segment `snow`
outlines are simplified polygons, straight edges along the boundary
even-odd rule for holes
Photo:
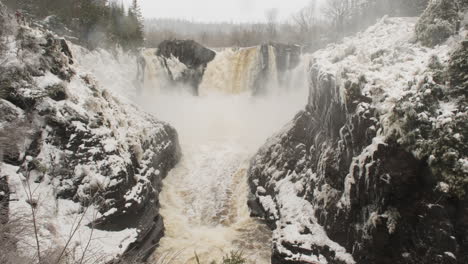
[[[375,25],[353,37],[347,38],[340,44],[331,44],[326,48],[313,54],[314,64],[319,66],[322,73],[331,73],[338,78],[337,83],[341,89],[341,101],[345,98],[344,82],[348,80],[356,82],[363,74],[367,82],[362,91],[363,95],[371,97],[380,115],[380,120],[384,127],[386,136],[396,129],[390,120],[394,104],[407,93],[409,88],[415,90],[416,86],[408,87],[408,83],[417,78],[423,78],[419,75],[424,72],[431,58],[436,55],[442,63],[448,61],[450,47],[458,43],[452,39],[460,36],[453,37],[444,44],[440,45],[433,49],[423,47],[418,43],[414,43],[414,28],[417,18],[391,18],[385,17]]]
[[[266,196],[259,196],[259,200],[265,210],[272,215],[273,215],[274,219],[278,219],[279,217],[278,211],[276,208],[276,204],[272,198],[272,197],[268,195]]]
[[[36,77],[35,78],[36,83],[38,88],[43,89],[47,88],[48,86],[52,86],[58,84],[62,82],[58,77],[50,72],[47,72],[44,76]]]
[[[279,214],[282,217],[277,221],[277,225],[281,227],[280,231],[275,231],[273,239],[278,241],[277,245],[280,252],[288,254],[288,249],[283,247],[281,241],[292,242],[305,249],[311,249],[313,245],[320,246],[329,246],[336,254],[336,258],[346,263],[351,264],[355,262],[351,254],[347,253],[346,249],[330,239],[327,235],[323,227],[318,224],[314,216],[315,212],[314,206],[302,198],[298,196],[297,189],[295,185],[291,182],[291,178],[294,177],[294,172],[290,175],[278,182],[276,188]],[[328,263],[316,256],[307,256],[299,254],[291,254],[287,259],[306,261],[314,261],[320,263]],[[311,231],[304,234],[306,228]]]
[[[111,209],[104,213],[103,216],[109,216],[119,211],[118,210],[117,208],[111,208]]]
[[[104,149],[107,153],[111,153],[117,150],[118,146],[118,142],[113,138],[108,138],[103,142],[104,148]]]
[[[464,159],[459,159],[459,163],[461,164],[462,168],[462,170],[466,173],[468,173],[468,158],[462,158]]]
[[[373,139],[372,144],[368,146],[362,151],[360,155],[354,158],[350,166],[350,170],[349,174],[345,177],[345,189],[341,198],[338,204],[338,208],[350,208],[351,204],[350,203],[350,192],[352,187],[355,183],[356,179],[354,177],[356,167],[360,170],[359,175],[361,178],[362,174],[362,168],[366,167],[365,171],[366,173],[364,176],[367,178],[369,170],[368,167],[372,165],[373,161],[373,157],[374,153],[378,150],[379,145],[386,145],[384,136],[378,136]],[[371,156],[371,160],[369,163],[367,159]]]
[[[438,183],[436,188],[442,192],[444,193],[448,193],[450,189],[449,185],[447,183],[443,182],[440,182]]]
[[[37,216],[37,221],[39,233],[40,246],[45,249],[61,249],[70,237],[69,235],[72,230],[77,230],[76,235],[72,237],[69,250],[75,253],[75,258],[79,260],[86,245],[90,240],[90,249],[87,253],[87,257],[97,260],[103,258],[101,261],[110,261],[115,255],[123,253],[127,246],[136,239],[137,229],[127,229],[117,232],[104,231],[93,229],[91,223],[100,216],[96,209],[92,206],[84,209],[81,205],[70,200],[58,199],[55,198],[55,190],[49,186],[52,179],[47,177],[42,183],[36,183],[30,179],[31,188],[34,192],[33,198],[38,199]],[[10,188],[12,192],[11,197],[14,201],[10,203],[10,210],[16,214],[20,213],[27,219],[31,218],[30,209],[25,181],[27,180],[22,174],[17,172],[19,168],[15,166],[9,165],[2,163],[0,166],[0,171],[9,177]],[[30,245],[35,244],[34,236],[31,229],[30,232],[25,233],[23,237],[18,237],[19,241],[19,250],[24,254],[35,254]]]
[[[451,252],[444,252],[444,256],[445,255],[455,260],[457,259],[453,253]]]

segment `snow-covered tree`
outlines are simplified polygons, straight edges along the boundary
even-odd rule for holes
[[[427,8],[420,18],[416,27],[416,35],[419,41],[424,45],[433,47],[434,46],[440,44],[452,35],[458,30],[460,19],[458,12],[459,12],[459,6],[455,0],[432,0]]]
[[[144,39],[144,30],[142,13],[139,5],[137,0],[133,0],[131,6],[128,11],[127,20],[127,25],[126,31],[128,38],[128,45],[133,48],[139,47],[143,45]]]

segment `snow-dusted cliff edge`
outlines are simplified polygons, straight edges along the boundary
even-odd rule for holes
[[[384,18],[378,24],[340,44],[332,45],[312,55],[309,76],[310,87],[309,100],[305,110],[299,113],[290,124],[267,142],[252,160],[249,175],[252,196],[249,203],[253,214],[265,218],[273,230],[273,263],[413,263],[466,263],[468,248],[467,230],[468,202],[463,194],[467,186],[467,109],[466,56],[467,52],[466,29],[433,49],[424,47],[415,41],[414,30],[416,19],[406,18]]]
[[[177,133],[173,128],[114,95],[94,81],[92,76],[81,72],[66,42],[47,31],[37,28],[16,25],[0,5],[2,18],[2,41],[0,75],[0,124],[3,161],[0,165],[0,176],[2,180],[1,200],[2,208],[9,207],[10,219],[19,215],[30,223],[31,206],[35,207],[40,248],[44,250],[43,259],[47,255],[51,256],[50,264],[58,257],[57,252],[67,245],[65,257],[82,263],[102,263],[124,253],[124,258],[144,258],[151,253],[164,230],[162,221],[158,213],[159,204],[158,199],[162,179],[177,162],[180,155]],[[24,234],[15,234],[14,247],[26,258],[36,256],[34,236],[30,231]],[[3,239],[2,246],[6,253],[9,247]],[[12,251],[19,262],[23,262],[16,251]]]

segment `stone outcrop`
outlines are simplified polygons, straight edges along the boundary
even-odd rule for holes
[[[158,47],[157,55],[162,56],[166,58],[170,58],[172,56],[176,57],[179,61],[188,66],[195,68],[205,65],[214,59],[216,54],[213,50],[208,49],[196,42],[192,40],[166,40],[161,43]]]

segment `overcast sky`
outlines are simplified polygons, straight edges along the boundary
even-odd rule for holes
[[[260,22],[265,21],[265,13],[267,9],[278,8],[280,18],[286,18],[308,4],[312,0],[139,0],[143,15],[147,18],[183,18],[191,20],[207,22],[218,22],[222,21],[231,22]],[[123,1],[131,2],[131,0],[125,0]]]

